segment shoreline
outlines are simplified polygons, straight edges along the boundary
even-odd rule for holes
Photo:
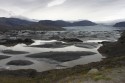
[[[26,83],[61,83],[60,81],[64,80],[65,81],[65,79],[69,78],[70,79],[73,77],[80,76],[89,76],[86,78],[94,79],[98,81],[98,80],[102,80],[109,81],[113,80],[111,76],[111,78],[106,77],[104,74],[109,70],[114,71],[116,67],[117,68],[123,69],[121,68],[125,67],[125,58],[124,54],[120,53],[123,55],[119,56],[112,56],[105,58],[104,57],[102,61],[94,62],[93,62],[83,65],[78,65],[70,68],[62,69],[53,69],[48,71],[40,72],[35,71],[37,70],[31,69],[27,69],[11,70],[1,70],[0,73],[0,79],[4,79],[1,81],[4,83],[19,83],[17,82]],[[88,75],[91,70],[94,70],[94,75],[93,73],[89,75]],[[121,39],[120,43],[124,44],[124,41],[122,40]],[[61,82],[64,83],[68,83],[68,81],[73,81],[71,80],[67,80],[66,82]],[[104,43],[102,47],[108,45]],[[78,83],[77,81],[76,83]],[[104,83],[103,81],[102,83]],[[119,46],[119,43],[118,44]],[[109,73],[110,75],[110,72]]]
[[[94,68],[94,69],[98,69],[100,71],[108,69],[119,68],[123,66],[125,66],[125,64],[122,63],[125,63],[125,56],[122,56],[118,57],[106,58],[101,61],[97,62],[93,62],[88,64],[82,65],[78,65],[71,68],[61,69],[55,69],[47,71],[42,72],[38,72],[35,70],[31,69],[27,69],[13,70],[6,70],[0,71],[0,79],[2,75],[3,76],[6,78],[9,76],[10,77],[13,79],[15,79],[15,77],[19,77],[18,78],[19,81],[22,77],[27,79],[31,79],[37,81],[38,80],[42,83],[50,83],[50,82],[52,83],[58,81],[67,77],[78,75],[86,75],[89,71],[90,70]],[[25,79],[24,81],[26,81]],[[7,83],[9,83],[8,81]],[[36,79],[37,77],[37,80]]]

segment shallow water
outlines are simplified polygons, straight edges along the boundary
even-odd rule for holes
[[[116,41],[120,36],[120,32],[116,30],[120,30],[118,29],[110,26],[98,25],[95,26],[88,26],[80,27],[82,26],[76,27],[64,27],[68,30],[67,31],[63,31],[58,35],[69,37],[69,38],[74,37],[80,37],[81,40],[83,40],[83,43],[91,44],[91,45],[96,43],[98,46],[93,48],[89,47],[91,48],[79,47],[74,46],[76,45],[70,45],[66,47],[58,48],[45,48],[31,47],[24,44],[19,44],[11,47],[7,47],[2,45],[0,45],[0,55],[4,55],[13,56],[11,57],[6,59],[0,60],[0,68],[8,69],[12,70],[19,69],[36,69],[38,71],[44,71],[54,69],[59,69],[63,68],[72,67],[76,65],[85,64],[92,62],[96,62],[102,60],[102,58],[105,58],[100,54],[99,54],[97,50],[101,45],[97,43],[99,42],[106,41]],[[48,52],[52,51],[54,52],[61,51],[59,52],[73,51],[88,51],[98,53],[90,56],[83,56],[80,58],[75,60],[64,62],[59,62],[52,60],[44,58],[32,58],[26,57],[27,55],[32,54],[44,52]],[[28,60],[33,62],[34,63],[33,65],[23,66],[9,66],[5,64],[9,62],[10,61],[12,60]],[[9,54],[5,54],[1,52],[3,50],[10,50],[19,51],[23,51],[30,52],[27,54],[20,54],[15,55]],[[30,45],[39,45],[48,43],[57,42],[57,40],[33,40],[36,42]],[[49,35],[56,33],[58,32],[48,32]],[[82,38],[81,36],[82,34]],[[46,36],[45,37],[46,39]]]
[[[70,31],[72,30],[75,31],[73,30],[78,31],[108,31],[117,30],[121,30],[119,28],[113,27],[109,25],[103,25],[99,24],[101,25],[89,26],[77,26],[67,27],[63,27],[66,29]],[[77,28],[76,29],[76,27],[77,27]]]
[[[16,45],[12,47],[8,47],[1,45],[0,46],[0,51],[4,50],[8,50],[21,51],[25,51],[30,53],[28,54],[22,54],[18,55],[20,54],[15,55],[9,54],[5,54],[1,52],[0,53],[0,55],[7,55],[12,57],[6,59],[0,60],[0,67],[2,68],[6,68],[11,70],[20,69],[36,69],[38,71],[44,71],[52,69],[59,69],[63,68],[72,67],[76,65],[82,64],[86,64],[92,62],[100,61],[103,57],[102,55],[97,52],[97,50],[100,45],[98,45],[98,47],[93,49],[83,48],[77,47],[73,45],[61,48],[41,48],[33,47],[29,47],[24,44],[20,44]],[[45,52],[49,52],[52,51],[54,52],[58,51],[62,52],[71,51],[89,51],[98,53],[91,56],[83,56],[80,58],[76,60],[64,62],[58,62],[56,61],[43,58],[41,59],[37,59],[26,57],[24,56],[31,54]],[[5,64],[7,63],[12,60],[28,60],[33,62],[34,63],[33,65],[23,66],[15,66],[9,65],[9,66]],[[47,40],[49,41],[41,40],[35,40],[35,43],[31,44],[34,45],[44,44],[47,43],[54,42],[57,40]],[[99,41],[98,39],[97,42]]]

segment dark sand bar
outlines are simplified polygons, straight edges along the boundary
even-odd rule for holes
[[[78,59],[82,56],[93,55],[97,53],[87,51],[73,52],[69,52],[71,51],[67,52],[48,52],[33,54],[29,55],[26,57],[37,58],[45,58],[55,60],[60,62],[64,62]]]
[[[15,54],[13,55],[18,54],[26,54],[30,52],[20,51],[7,50],[3,50],[2,53],[9,54]]]
[[[10,56],[0,55],[0,60],[12,57]]]
[[[33,62],[26,60],[14,60],[9,62],[8,61],[7,65],[14,65],[19,66],[32,65],[33,63]]]

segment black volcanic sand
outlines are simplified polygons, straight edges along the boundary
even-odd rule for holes
[[[98,44],[96,43],[78,43],[74,45],[77,47],[87,48],[90,49],[97,48]]]
[[[84,42],[82,40],[75,38],[64,38],[62,39],[61,40],[61,41],[68,42]]]
[[[3,46],[9,47],[14,46],[18,44],[23,44],[30,45],[35,42],[31,39],[25,38],[27,39],[15,39],[17,40],[9,39],[1,39],[0,41],[0,45],[5,45]]]
[[[14,60],[9,62],[8,61],[7,65],[14,65],[19,66],[32,65],[33,63],[33,62],[26,60]]]
[[[7,50],[3,50],[2,53],[9,54],[15,54],[13,55],[20,54],[26,54],[30,52],[20,51]]]
[[[69,52],[71,51],[67,52],[48,52],[33,54],[29,55],[26,57],[37,58],[46,58],[54,60],[61,62],[64,62],[78,59],[82,56],[93,55],[97,53],[87,51],[73,52]]]
[[[12,57],[10,56],[0,55],[0,60]]]

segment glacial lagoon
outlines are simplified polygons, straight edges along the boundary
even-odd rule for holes
[[[23,44],[18,44],[14,46],[8,46],[0,45],[0,55],[11,56],[5,59],[1,59],[0,62],[0,69],[7,69],[11,70],[22,69],[35,69],[38,71],[44,71],[54,69],[59,69],[71,67],[78,65],[81,65],[86,64],[92,62],[96,62],[101,60],[106,57],[104,57],[96,50],[102,45],[97,42],[108,41],[115,41],[120,37],[120,33],[119,31],[115,31],[110,29],[111,30],[107,29],[109,30],[89,31],[83,31],[83,33],[87,36],[83,36],[78,39],[80,39],[84,42],[80,43],[66,44],[64,44],[65,42],[57,40],[42,40],[34,39],[34,43],[30,44],[32,45],[28,45],[21,43]],[[28,57],[26,56],[40,53],[48,53],[51,52],[62,52],[65,54],[67,54],[63,52],[77,52],[75,53],[82,52],[91,52],[95,54],[85,55],[81,56],[81,55],[75,59],[75,58],[70,59],[66,61],[61,61],[63,62],[54,59],[49,56],[47,59],[47,57],[37,58]],[[8,65],[6,64],[14,60],[22,60],[26,61],[33,62],[33,64],[27,65]],[[79,32],[81,33],[82,31],[79,31],[74,30],[70,32],[68,31],[64,32],[64,36],[66,32],[67,33],[69,33],[65,35],[71,36],[69,35],[73,36],[75,33],[75,35]],[[49,44],[53,44],[51,48],[50,46],[49,48],[43,46],[45,46]],[[61,45],[60,46],[58,46],[58,42],[61,42]],[[53,47],[53,46],[57,44],[57,46]],[[62,57],[60,56],[59,56],[60,59]],[[72,29],[71,26],[70,29]],[[92,32],[91,33],[91,34],[88,33]],[[66,46],[62,46],[63,45],[65,45]],[[70,56],[67,57],[70,58]],[[56,56],[57,57],[58,59],[58,56]],[[54,31],[53,33],[55,33]],[[71,57],[73,57],[72,55]],[[21,53],[18,53],[19,52]]]

